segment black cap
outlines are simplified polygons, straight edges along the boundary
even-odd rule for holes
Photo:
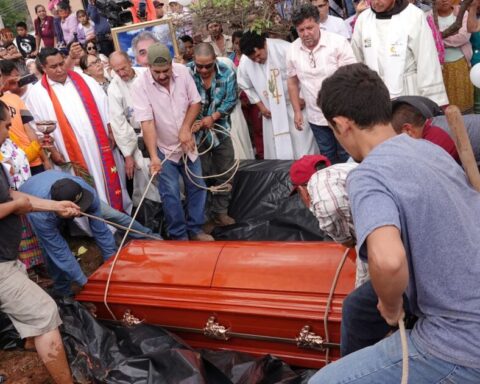
[[[55,182],[52,186],[50,192],[52,200],[59,201],[65,201],[63,200],[71,201],[78,205],[83,213],[89,208],[93,201],[94,197],[92,193],[86,189],[82,188],[81,185],[72,180],[67,178],[63,178]]]
[[[436,116],[444,114],[442,110],[436,103],[430,99],[422,96],[402,96],[392,100],[392,111],[396,110],[396,107],[402,104],[406,104],[410,105],[415,108],[421,113],[423,117],[427,119]]]

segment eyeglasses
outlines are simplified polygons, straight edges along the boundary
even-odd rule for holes
[[[164,5],[164,3],[158,3],[154,5],[154,8],[162,8]]]
[[[88,51],[93,50],[97,50],[96,46],[90,45],[92,46],[87,46],[86,49]]]
[[[320,9],[325,7],[329,5],[328,1],[327,3],[317,5],[317,8]]]
[[[87,68],[92,66],[95,65],[101,64],[103,62],[99,59],[95,59],[97,60],[93,61],[87,65]]]
[[[212,69],[215,64],[215,62],[211,62],[213,63],[205,64],[199,64],[195,63],[195,65],[198,70],[205,69],[207,70]]]
[[[315,57],[312,49],[309,53],[309,63],[312,68],[316,68],[316,64]]]

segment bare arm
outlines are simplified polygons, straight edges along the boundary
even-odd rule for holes
[[[407,287],[409,275],[406,252],[401,239],[399,230],[394,226],[384,226],[373,231],[367,238],[367,249],[369,269],[373,287],[378,296],[379,300],[378,308],[385,319],[390,325],[396,325],[403,315],[403,294]]]
[[[155,174],[160,172],[162,167],[161,162],[158,156],[157,151],[157,138],[155,125],[153,120],[141,121],[141,126],[143,134],[144,142],[150,156],[151,161],[150,164],[150,170],[151,174]]]
[[[474,0],[468,10],[467,27],[467,32],[472,33],[476,32],[480,30],[479,25],[477,18],[477,0]]]
[[[298,130],[301,130],[303,125],[303,115],[301,109],[300,94],[299,81],[297,76],[292,76],[287,79],[287,83],[289,95],[292,105],[294,111],[294,115],[295,125]]]
[[[189,106],[186,113],[179,135],[179,139],[185,152],[193,152],[195,149],[195,143],[192,132],[192,126],[201,110],[201,103],[194,103]]]

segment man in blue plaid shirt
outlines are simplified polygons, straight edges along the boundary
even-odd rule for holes
[[[207,43],[202,43],[195,46],[194,61],[188,64],[202,100],[202,108],[197,121],[193,127],[196,137],[198,149],[201,156],[202,169],[205,176],[214,175],[222,175],[212,179],[207,179],[207,186],[220,185],[228,180],[232,171],[227,172],[234,165],[234,151],[232,141],[229,134],[231,126],[230,115],[237,103],[237,84],[235,71],[226,64],[216,59],[213,47]],[[228,215],[228,209],[231,193],[222,191],[213,193],[209,196],[211,217],[209,228],[213,229],[213,226],[224,226],[234,224],[235,220]]]

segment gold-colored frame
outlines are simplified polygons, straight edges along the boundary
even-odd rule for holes
[[[155,20],[139,23],[129,25],[120,27],[112,28],[111,31],[114,44],[115,50],[122,50],[126,52],[125,47],[120,47],[119,34],[132,31],[136,31],[140,32],[145,30],[150,27],[154,27],[159,25],[166,24],[169,26],[170,36],[175,54],[175,56],[179,55],[179,49],[176,36],[175,29],[172,19],[168,18],[169,19],[163,19]]]

